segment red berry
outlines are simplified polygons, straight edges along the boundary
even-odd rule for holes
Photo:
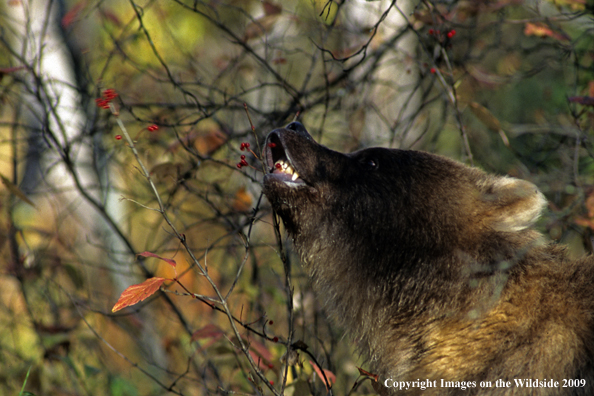
[[[250,147],[250,143],[245,142],[247,143],[245,143],[245,148],[249,148]]]
[[[242,155],[240,156],[241,160],[245,160],[246,156],[244,155]]]
[[[118,96],[118,95],[114,89],[107,89],[103,91],[103,98],[108,102],[112,100],[116,97]]]
[[[269,325],[273,325],[274,323],[273,319],[272,321],[271,319],[269,322]]]
[[[268,367],[270,369],[274,368],[274,366],[271,362],[270,364],[269,362]]]
[[[274,336],[276,337],[273,337],[272,341],[275,343],[277,343],[279,341],[278,337]]]
[[[436,69],[432,67],[430,70],[431,75],[432,74],[435,74],[436,73]]]
[[[239,170],[240,169],[242,168],[242,164],[241,163],[237,163],[236,166]]]
[[[275,381],[271,380],[269,381],[271,385],[274,385],[274,382]]]
[[[271,142],[272,143],[268,143],[268,147],[272,148],[276,147],[276,144]]]
[[[244,159],[243,158],[240,162],[241,165],[244,166],[248,166],[248,164],[246,160]]]
[[[456,31],[454,30],[452,30],[448,32],[447,35],[448,38],[452,38],[454,35],[455,37]]]
[[[159,127],[157,125],[153,124],[154,125],[149,125],[151,126],[147,127],[148,130],[152,132],[153,131],[155,131],[159,129]]]
[[[281,165],[280,163],[276,163],[275,166],[275,168],[280,170],[282,166]]]
[[[120,135],[116,135],[115,138],[117,140],[121,140],[122,138],[122,136]]]
[[[429,29],[428,32],[429,35],[433,35],[434,33],[434,29]]]

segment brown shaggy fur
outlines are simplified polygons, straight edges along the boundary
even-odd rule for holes
[[[380,394],[463,395],[594,395],[594,258],[570,261],[563,247],[545,242],[540,234],[531,228],[545,205],[544,197],[533,184],[518,179],[494,176],[443,157],[423,152],[371,148],[348,154],[338,153],[316,143],[300,123],[292,123],[269,134],[265,153],[270,170],[264,180],[264,191],[276,212],[280,215],[305,268],[311,276],[314,288],[335,321],[350,331],[380,379],[375,388]],[[514,382],[518,380],[559,381],[559,387],[520,387]],[[409,382],[408,392],[385,386],[390,385]],[[431,382],[437,386],[420,391],[418,380]],[[511,381],[510,386],[496,387],[496,380]],[[586,380],[570,388],[565,380]],[[491,381],[492,387],[480,387],[481,381]],[[451,382],[449,387],[442,386],[442,380]],[[460,382],[471,383],[466,390]]]

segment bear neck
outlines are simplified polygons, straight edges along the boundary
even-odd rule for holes
[[[529,231],[519,239],[516,234],[494,232],[489,238],[490,242],[486,245],[476,245],[469,241],[448,241],[443,246],[435,243],[430,247],[421,245],[421,241],[408,240],[405,233],[359,233],[358,241],[348,242],[339,237],[345,225],[320,221],[315,228],[288,228],[294,246],[306,271],[311,279],[314,290],[334,322],[344,329],[348,328],[360,351],[372,361],[384,359],[381,344],[386,338],[403,340],[403,348],[407,348],[408,334],[398,334],[400,328],[409,328],[403,324],[414,322],[421,323],[438,317],[461,317],[465,320],[479,317],[495,303],[495,298],[506,285],[510,271],[520,265],[530,247],[541,242],[540,233]],[[466,300],[469,295],[481,296],[478,303],[474,304]],[[382,257],[382,261],[370,262],[368,257]],[[481,262],[481,257],[492,257],[490,262]],[[376,246],[385,246],[385,251],[378,251]],[[412,284],[407,279],[422,279]],[[507,246],[507,250],[501,250],[501,246]],[[402,248],[392,249],[397,244]],[[379,277],[385,281],[378,282]]]

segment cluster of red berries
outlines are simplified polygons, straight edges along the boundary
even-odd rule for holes
[[[236,165],[238,169],[240,169],[245,166],[248,166],[248,164],[245,158],[246,158],[245,155],[241,155],[241,161]]]
[[[257,158],[257,156],[250,148],[250,143],[244,142],[243,141],[240,145],[240,150],[242,151],[246,150],[250,152]],[[246,160],[246,156],[245,155],[241,155],[241,161],[235,165],[239,169],[243,168],[241,167],[249,166],[249,165]],[[276,146],[276,144],[271,142],[266,145],[271,148],[277,147]],[[279,170],[281,166],[278,162],[275,166],[276,166]]]
[[[239,163],[236,164],[237,168],[240,169],[243,167],[247,166],[249,165],[246,160],[246,156],[245,155],[241,155],[241,159]],[[250,148],[250,143],[244,142],[242,142],[240,146],[240,150],[242,151],[246,150],[251,151]]]
[[[152,132],[157,130],[160,128],[156,125],[154,124],[147,127],[147,129],[148,131]]]
[[[428,34],[433,36],[439,37],[441,34],[440,30],[429,29],[428,32]],[[447,38],[451,39],[452,38],[456,35],[456,31],[453,29],[446,33]]]
[[[117,92],[113,89],[107,89],[103,91],[102,98],[98,98],[95,100],[98,107],[102,108],[103,109],[109,109],[109,103],[118,96]]]

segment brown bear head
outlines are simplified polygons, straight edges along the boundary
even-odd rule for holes
[[[540,234],[529,228],[539,216],[545,204],[544,197],[532,183],[512,178],[495,176],[438,155],[417,151],[380,148],[370,148],[346,154],[331,150],[317,143],[300,123],[294,122],[270,133],[267,138],[264,154],[269,171],[264,177],[264,192],[284,224],[320,298],[324,301],[328,312],[343,327],[350,329],[364,351],[373,356],[385,339],[386,329],[410,331],[410,323],[422,323],[449,315],[475,316],[491,308],[510,271],[540,239]]]

